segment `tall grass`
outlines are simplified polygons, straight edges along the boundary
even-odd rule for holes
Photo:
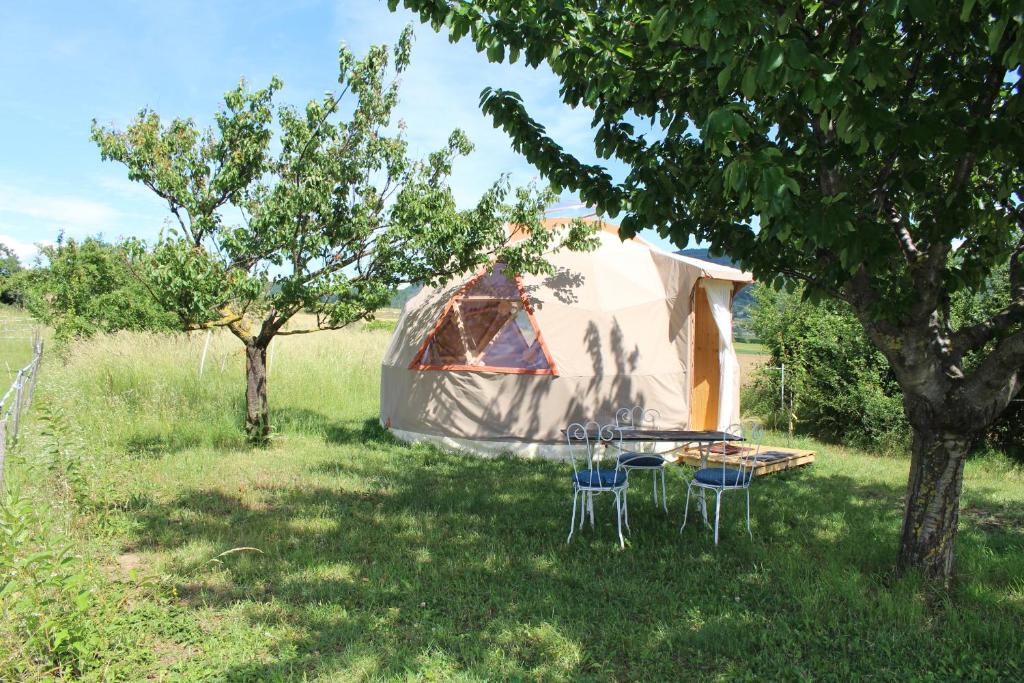
[[[72,553],[76,578],[45,588],[52,621],[82,647],[76,649],[8,618],[0,637],[0,678],[60,676],[118,680],[372,680],[406,678],[545,680],[798,679],[930,680],[1019,678],[1024,672],[1024,475],[996,457],[967,464],[957,582],[947,591],[892,574],[908,462],[799,440],[820,453],[813,467],[758,479],[753,485],[754,541],[746,538],[740,497],[726,497],[721,545],[694,518],[680,536],[684,471],[669,472],[669,517],[651,504],[648,479],[640,475],[630,498],[631,542],[620,552],[607,500],[597,500],[597,529],[585,529],[566,545],[570,507],[568,473],[561,463],[485,460],[396,443],[377,426],[379,365],[389,332],[363,328],[278,339],[268,379],[275,441],[266,449],[249,450],[242,431],[243,357],[231,336],[214,335],[202,378],[198,368],[205,337],[124,334],[75,345],[64,363],[48,361],[13,478],[23,500],[33,500],[32,546]],[[7,544],[13,563],[32,554]],[[80,591],[86,591],[85,609],[71,610]]]
[[[75,344],[68,352],[65,366],[54,378],[55,387],[64,397],[63,405],[85,432],[128,453],[141,454],[191,447],[246,448],[241,428],[244,415],[244,353],[240,342],[224,331],[213,333],[200,376],[200,366],[207,334],[158,335],[125,332]],[[269,350],[268,390],[274,428],[279,432],[323,436],[328,421],[365,418],[368,398],[375,401],[379,383],[379,366],[389,332],[358,329],[278,337]],[[129,420],[110,420],[113,415],[132,416]]]

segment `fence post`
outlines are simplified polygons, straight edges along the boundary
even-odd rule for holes
[[[0,488],[4,480],[4,464],[8,441],[6,437],[10,436],[10,445],[14,445],[17,441],[22,411],[28,409],[32,401],[42,357],[43,342],[37,329],[32,338],[33,357],[29,364],[18,371],[14,382],[0,401]],[[6,403],[13,390],[14,396],[10,403]]]
[[[34,336],[33,350],[34,354],[32,375],[29,387],[28,402],[29,407],[34,399],[34,392],[41,364],[43,349],[43,343],[38,329]]]
[[[20,417],[22,402],[23,379],[25,370],[23,369],[18,372],[15,382],[15,395],[12,406],[13,414],[13,422],[11,432],[11,436],[12,444],[17,442],[18,433],[20,422]]]
[[[205,365],[205,361],[207,356],[208,349],[213,332],[211,328],[206,336],[203,348],[199,370],[199,376],[202,377]]]

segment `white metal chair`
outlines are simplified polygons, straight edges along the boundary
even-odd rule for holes
[[[625,547],[622,529],[624,520],[628,531],[628,512],[625,492],[628,488],[628,473],[617,464],[614,469],[600,469],[601,452],[600,447],[601,441],[610,441],[614,435],[614,428],[610,425],[602,427],[598,422],[570,424],[566,431],[573,471],[572,483],[573,491],[573,513],[567,543],[571,541],[576,525],[577,500],[580,500],[580,529],[582,529],[588,509],[592,529],[594,525],[594,506],[593,499],[596,494],[611,493],[615,499],[618,533],[621,547]]]
[[[707,465],[697,470],[688,485],[683,524],[680,529],[680,534],[686,526],[690,496],[694,488],[700,489],[701,500],[699,505],[704,522],[708,527],[707,508],[703,497],[705,491],[714,491],[716,496],[714,527],[714,543],[718,544],[721,498],[725,491],[741,490],[746,492],[746,522],[748,533],[752,540],[752,532],[750,524],[750,484],[753,478],[763,437],[763,429],[758,425],[753,425],[744,433],[741,425],[734,425],[726,431],[745,437],[742,445],[747,449],[734,465],[728,465],[724,456],[721,465]]]
[[[645,410],[642,406],[638,405],[631,408],[623,408],[618,410],[615,415],[616,427],[620,431],[619,435],[617,464],[628,472],[635,470],[647,470],[652,472],[653,499],[656,506],[659,500],[658,491],[658,482],[660,474],[661,486],[661,500],[664,511],[668,514],[665,481],[665,469],[666,461],[664,457],[657,453],[630,450],[626,450],[621,439],[621,432],[641,428],[656,428],[658,419],[660,415],[656,409]]]

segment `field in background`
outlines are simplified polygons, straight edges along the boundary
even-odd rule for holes
[[[0,390],[1,394],[14,379],[17,372],[31,360],[32,356],[31,340],[33,332],[38,325],[25,312],[12,307],[0,305],[0,382],[3,386]]]
[[[243,379],[241,346],[226,334],[214,334],[203,377],[197,373],[205,335],[166,337],[124,334],[74,346],[66,363],[47,361],[13,479],[40,539],[19,545],[17,553],[70,542],[76,556],[67,596],[52,603],[73,642],[84,642],[83,672],[96,678],[183,680],[318,680],[398,678],[659,680],[720,678],[811,679],[833,671],[837,677],[901,680],[928,672],[937,679],[1014,677],[1024,666],[1019,638],[1024,618],[1024,475],[996,460],[967,464],[956,584],[947,595],[891,575],[908,463],[800,441],[820,453],[816,465],[753,483],[753,542],[745,536],[741,496],[726,496],[721,546],[695,519],[680,536],[684,483],[681,469],[669,472],[669,516],[654,507],[643,475],[630,498],[632,534],[625,552],[617,548],[608,501],[596,501],[597,525],[565,544],[570,511],[568,464],[480,459],[397,443],[377,425],[379,363],[389,332],[356,327],[352,330],[281,338],[275,346],[268,385],[276,436],[271,448],[246,448],[241,429]],[[14,633],[10,617],[0,627],[0,678],[34,677],[51,665],[23,668],[34,646]]]

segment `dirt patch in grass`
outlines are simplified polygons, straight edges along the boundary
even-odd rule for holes
[[[1005,509],[993,508],[972,505],[961,508],[961,515],[977,527],[988,530],[995,530],[1000,529],[1011,530],[1024,528],[1024,516]]]
[[[126,574],[133,571],[137,571],[144,567],[143,557],[137,553],[127,552],[119,555],[115,558],[117,563],[118,569],[122,572]]]
[[[746,386],[751,382],[755,371],[761,366],[770,361],[770,356],[766,355],[752,354],[736,354],[740,367],[741,385]]]
[[[160,665],[164,667],[168,667],[195,655],[196,651],[193,647],[171,642],[162,641],[158,641],[153,645],[153,650]]]

